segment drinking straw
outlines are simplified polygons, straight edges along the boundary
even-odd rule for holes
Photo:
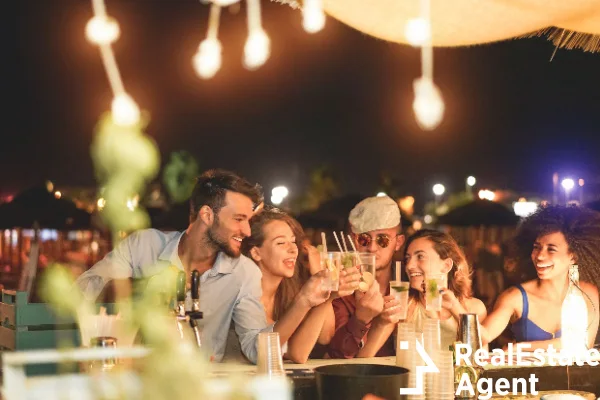
[[[345,252],[348,252],[348,248],[347,247],[345,238],[342,231],[341,233],[340,231],[340,234],[344,248]]]
[[[339,249],[342,254],[344,254],[344,250],[343,250],[339,240],[335,231],[334,230],[333,234],[336,241],[338,245]]]
[[[358,253],[358,252],[350,235],[348,235],[348,238],[352,248],[355,254],[355,259],[360,265],[360,259]]]

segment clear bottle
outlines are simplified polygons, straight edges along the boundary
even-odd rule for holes
[[[483,369],[476,364],[469,366],[464,363],[457,364],[456,349],[457,345],[463,343],[460,341],[456,341],[451,347],[453,354],[455,399],[460,400],[478,399],[479,395],[477,388],[477,383],[483,372]],[[467,380],[473,388],[474,392],[472,396],[468,390],[457,391],[464,374],[467,374]]]
[[[564,351],[569,351],[574,355],[586,351],[588,338],[587,332],[588,326],[588,315],[587,304],[582,291],[579,286],[579,273],[577,265],[572,265],[569,270],[568,279],[569,277],[569,286],[565,297],[562,304],[561,317],[561,346]]]

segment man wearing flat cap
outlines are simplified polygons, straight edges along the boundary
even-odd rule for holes
[[[375,283],[365,292],[357,291],[352,295],[334,300],[333,305],[335,314],[336,332],[329,345],[329,355],[333,358],[347,358],[375,356],[390,356],[395,354],[393,335],[382,339],[378,337],[381,330],[377,327],[392,324],[396,303],[388,292],[394,253],[400,249],[405,239],[401,232],[401,219],[398,204],[388,196],[381,197],[369,197],[358,203],[350,213],[349,220],[353,240],[359,252],[367,252],[375,255],[376,267]],[[373,346],[367,346],[370,339]]]

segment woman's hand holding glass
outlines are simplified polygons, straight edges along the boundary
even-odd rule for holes
[[[400,302],[394,295],[384,296],[384,304],[382,313],[378,317],[382,322],[390,324],[397,324],[402,318],[403,313],[400,306]]]
[[[331,293],[327,290],[323,290],[323,282],[328,278],[329,270],[321,270],[309,278],[307,282],[302,287],[299,294],[299,300],[303,302],[310,307],[315,307],[323,303],[329,299]]]
[[[460,304],[457,298],[453,292],[453,291],[447,288],[443,288],[439,291],[442,297],[442,307],[450,311],[460,305]]]
[[[310,275],[314,275],[321,271],[321,255],[318,249],[312,245],[304,244],[304,250],[308,257],[308,264]]]
[[[361,276],[358,268],[353,267],[351,268],[343,268],[340,273],[340,279],[339,290],[333,294],[336,297],[344,297],[353,294],[358,287],[360,280]]]

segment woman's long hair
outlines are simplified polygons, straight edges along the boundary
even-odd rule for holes
[[[467,262],[463,252],[453,237],[446,233],[430,229],[424,229],[416,232],[408,239],[405,245],[406,251],[412,242],[418,239],[424,238],[432,242],[434,250],[440,257],[443,260],[450,258],[453,262],[452,268],[448,274],[448,288],[454,293],[458,300],[462,302],[468,298],[472,298],[472,278],[471,280],[472,271]],[[411,291],[413,296],[417,295],[416,291]]]
[[[301,244],[305,237],[304,232],[300,224],[293,218],[284,212],[276,208],[272,208],[264,210],[251,218],[250,222],[251,230],[251,236],[244,239],[242,243],[242,253],[246,256],[252,259],[250,252],[253,247],[260,247],[264,243],[265,237],[265,228],[270,222],[277,221],[281,221],[287,223],[294,233],[298,247],[298,257],[294,271],[294,275],[290,278],[284,278],[281,282],[276,292],[273,313],[273,320],[276,321],[282,316],[289,307],[304,283],[308,278],[304,270],[308,271],[303,264],[303,256],[301,248]]]

